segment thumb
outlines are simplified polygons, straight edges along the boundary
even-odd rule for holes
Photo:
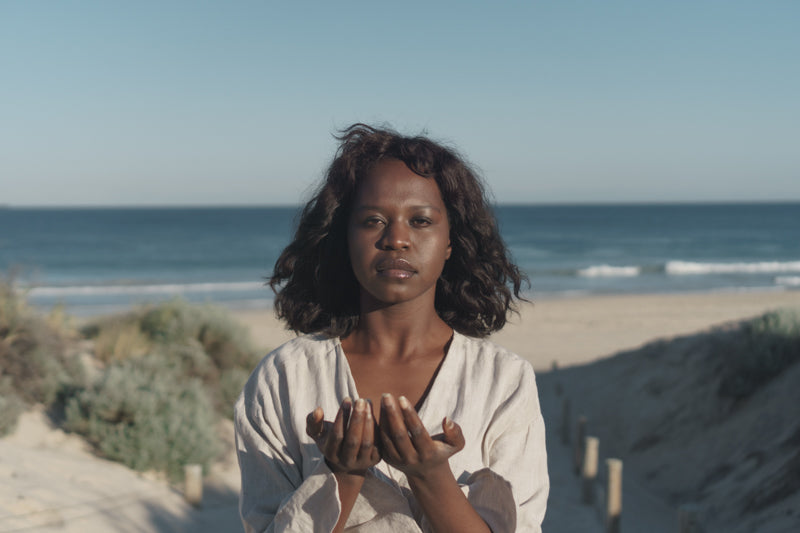
[[[445,417],[442,423],[442,427],[446,442],[460,451],[465,445],[465,440],[460,426],[454,422],[449,417]]]
[[[323,431],[323,420],[324,414],[321,407],[316,407],[307,417],[306,433],[315,440],[320,437]]]

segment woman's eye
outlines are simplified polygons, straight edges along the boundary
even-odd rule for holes
[[[375,217],[369,217],[371,218],[367,218],[364,222],[364,225],[368,227],[373,227],[381,224],[382,222],[381,218]]]
[[[416,218],[412,220],[412,224],[415,226],[422,227],[430,225],[433,222],[429,219],[425,218]]]

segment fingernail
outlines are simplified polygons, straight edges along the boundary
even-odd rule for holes
[[[367,410],[366,408],[368,418],[372,418],[372,414],[373,406],[372,401],[368,399],[366,400],[367,404]]]
[[[352,399],[348,396],[347,396],[343,399],[343,403],[348,404],[352,403]]]
[[[388,393],[384,393],[383,395],[382,393],[382,403],[388,407],[394,405],[394,401],[392,395]]]
[[[400,396],[399,396],[398,400],[402,408],[406,409],[410,408],[410,403],[406,397],[402,395]]]
[[[356,402],[355,407],[356,411],[360,411],[358,412],[364,411],[365,407],[365,401],[363,398],[359,398]]]
[[[454,426],[454,422],[449,417],[445,417],[445,427],[448,429],[452,429]]]

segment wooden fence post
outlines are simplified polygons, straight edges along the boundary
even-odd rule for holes
[[[578,418],[577,425],[576,438],[574,446],[574,469],[576,475],[580,475],[584,452],[584,444],[587,422],[586,416],[581,416]]]
[[[597,468],[599,448],[599,439],[595,437],[586,437],[585,442],[585,448],[582,469],[582,500],[584,504],[593,504],[595,500],[595,482],[597,475]]]
[[[556,380],[554,390],[556,396],[560,396],[563,392],[563,387],[560,381]],[[554,375],[558,372],[559,368],[557,360],[553,360],[551,366],[551,371]]]
[[[679,533],[700,533],[701,530],[699,526],[698,516],[698,507],[694,504],[683,504],[678,509],[678,519]]]
[[[622,468],[623,464],[620,459],[610,458],[606,460],[608,473],[606,497],[606,506],[605,533],[620,533],[620,527],[622,507]]]
[[[564,445],[569,445],[570,439],[571,402],[569,398],[565,397],[562,404],[561,435],[561,440]]]
[[[203,492],[203,488],[202,465],[196,464],[189,464],[184,466],[185,481],[184,492],[184,496],[188,503],[198,508],[202,506]]]

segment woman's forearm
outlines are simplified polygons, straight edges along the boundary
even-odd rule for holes
[[[442,467],[429,471],[423,476],[408,477],[409,484],[415,496],[433,529],[437,533],[456,531],[467,533],[492,533],[489,527],[471,505],[460,488],[447,463],[443,463]]]
[[[365,479],[364,475],[341,472],[334,472],[337,481],[339,497],[341,505],[341,511],[336,525],[333,530],[333,533],[338,533],[342,532],[348,519]]]

